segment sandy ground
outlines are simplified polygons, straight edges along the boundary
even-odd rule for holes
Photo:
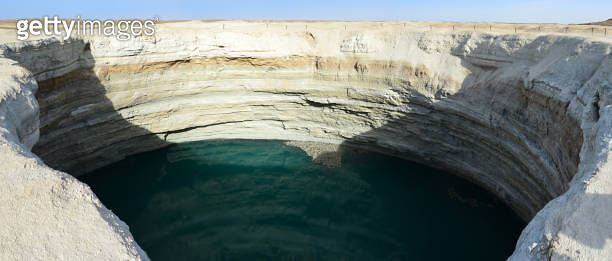
[[[393,21],[365,22],[336,21],[249,21],[233,20],[229,21],[211,20],[189,20],[181,21],[169,20],[155,23],[158,29],[169,29],[178,32],[185,30],[231,31],[235,30],[244,31],[245,29],[257,31],[271,30],[302,31],[333,30],[371,30],[376,28],[393,31],[452,32],[471,32],[501,34],[513,34],[548,35],[553,34],[579,36],[612,42],[612,27],[599,25],[536,24],[510,23],[470,23],[448,22],[413,22]],[[0,43],[20,41],[16,38],[16,20],[0,20]],[[48,37],[43,35],[37,36],[30,35],[29,41]]]

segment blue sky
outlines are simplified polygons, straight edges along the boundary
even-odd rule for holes
[[[420,21],[534,22],[551,23],[579,23],[605,20],[612,17],[612,0],[584,0],[580,1],[560,0],[513,0],[499,2],[478,0],[461,1],[441,0],[402,1],[386,0],[369,0],[333,1],[313,0],[305,1],[299,0],[235,1],[221,0],[214,1],[198,0],[152,0],[141,2],[126,0],[82,0],[78,1],[46,0],[10,0],[0,10],[0,19],[33,18],[58,15],[62,18],[74,18],[78,15],[87,19],[112,19],[139,18],[147,19],[157,16],[163,19],[276,19],[321,20],[397,20]]]

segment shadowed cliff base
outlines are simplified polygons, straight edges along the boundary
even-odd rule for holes
[[[413,97],[404,102],[413,107],[411,111],[403,111],[401,116],[395,115],[386,119],[384,125],[347,139],[339,146],[368,148],[414,161],[448,171],[482,186],[501,198],[525,220],[529,221],[544,205],[567,190],[569,183],[578,169],[580,149],[582,145],[583,135],[579,124],[567,111],[570,103],[553,100],[525,86],[525,75],[507,73],[515,68],[505,64],[493,66],[473,57],[462,57],[462,66],[470,69],[471,73],[461,85],[461,89],[453,94],[437,93],[435,98],[408,91],[404,86],[391,86],[404,97]],[[327,163],[341,161],[342,149],[336,152],[320,153],[314,157],[315,161]],[[316,105],[331,114],[336,110],[352,110],[344,104],[330,103],[320,103]],[[369,71],[366,63],[356,71]],[[381,116],[365,113],[364,118]],[[364,113],[357,108],[354,113]],[[540,44],[536,40],[532,45]],[[534,47],[529,45],[525,49]],[[469,106],[474,104],[482,106]]]
[[[43,80],[38,83],[39,89],[36,95],[40,108],[41,136],[33,151],[54,168],[74,174],[82,174],[116,161],[123,159],[125,156],[155,149],[167,145],[162,135],[157,135],[126,120],[126,115],[121,115],[118,108],[106,97],[107,89],[103,86],[94,70],[95,62],[90,49],[90,44],[81,40],[68,43],[82,51],[77,51],[78,59],[74,62],[80,64],[78,68],[60,76]],[[65,160],[74,157],[71,155],[79,155],[79,161]],[[105,136],[112,136],[112,139],[106,139]]]
[[[39,105],[33,94],[39,89],[36,80],[71,71],[82,66],[80,57],[67,63],[65,59],[71,60],[74,56],[79,57],[89,46],[82,41],[74,41],[65,48],[56,42],[42,42],[20,44],[0,47],[3,73],[0,77],[0,152],[3,163],[0,172],[3,182],[0,188],[2,192],[0,212],[0,235],[11,240],[0,248],[0,259],[7,260],[58,259],[81,260],[148,260],[147,254],[135,243],[128,226],[102,204],[88,186],[66,173],[50,168],[29,149],[39,140]],[[6,80],[7,76],[12,77],[12,82]],[[52,51],[51,57],[44,54]],[[70,54],[63,57],[62,51]],[[17,87],[13,91],[13,82]]]

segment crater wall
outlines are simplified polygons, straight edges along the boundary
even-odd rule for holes
[[[176,142],[225,138],[274,139],[328,143],[362,147],[418,161],[456,174],[480,185],[499,197],[529,223],[522,235],[512,259],[604,259],[610,256],[612,225],[606,215],[611,212],[609,155],[611,138],[611,46],[608,41],[556,35],[514,35],[467,32],[429,32],[398,26],[385,27],[375,23],[356,23],[346,30],[343,23],[313,23],[302,29],[271,28],[267,23],[239,22],[182,22],[159,24],[156,37],[138,38],[124,42],[98,37],[74,38],[64,42],[52,39],[2,45],[4,60],[16,62],[15,70],[27,72],[20,79],[29,83],[12,82],[20,105],[9,105],[8,97],[1,100],[5,112],[14,115],[5,119],[7,143],[34,159],[37,167],[51,171],[37,157],[55,169],[79,175],[132,154],[157,148]],[[84,189],[99,206],[100,213],[107,211],[88,189]],[[139,249],[133,257],[147,258]],[[70,176],[53,171],[77,184]],[[8,71],[7,81],[17,73]],[[120,238],[132,239],[128,232]],[[138,249],[134,242],[125,245]]]

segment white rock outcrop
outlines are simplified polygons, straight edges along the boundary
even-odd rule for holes
[[[123,41],[97,37],[73,38],[64,42],[54,39],[0,44],[3,56],[0,86],[0,152],[2,156],[0,194],[0,235],[8,239],[0,243],[0,259],[148,259],[132,238],[126,225],[105,208],[88,188],[60,169],[76,176],[135,153],[158,148],[174,142],[224,138],[276,139],[355,146],[397,155],[453,172],[478,184],[498,196],[529,223],[520,238],[511,260],[608,260],[612,255],[612,164],[610,160],[612,140],[612,44],[609,40],[562,35],[506,34],[423,30],[400,23],[353,23],[327,22],[272,24],[260,22],[193,22],[159,23],[155,37]],[[318,157],[336,158],[313,152]]]
[[[47,167],[30,149],[38,139],[39,132],[38,105],[33,95],[37,88],[36,82],[29,72],[8,59],[0,58],[0,124],[0,152],[1,158],[0,181],[0,225],[0,260],[148,260],[147,256],[134,241],[126,224],[120,220],[100,202],[87,185],[80,182],[70,175]]]

